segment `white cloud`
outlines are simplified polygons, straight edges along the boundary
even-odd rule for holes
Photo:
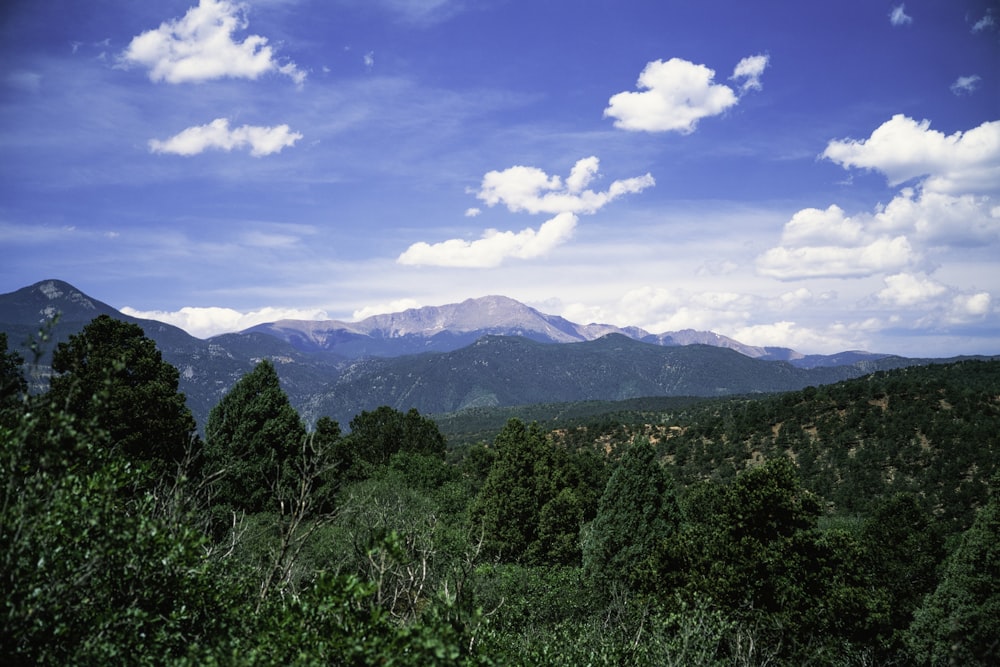
[[[955,95],[970,94],[977,88],[981,79],[980,75],[971,75],[969,76],[961,76],[951,85],[950,89]]]
[[[465,217],[478,217],[481,213],[481,209],[475,207],[471,207],[466,209],[465,214],[464,212]]]
[[[412,245],[398,257],[397,262],[406,265],[423,265],[470,268],[489,268],[499,266],[506,258],[529,259],[543,256],[572,236],[578,220],[577,216],[569,212],[562,212],[541,225],[538,230],[527,228],[519,232],[487,230],[480,239],[473,241],[454,239],[434,244],[419,242]]]
[[[736,330],[731,337],[743,343],[762,347],[783,347],[801,351],[831,353],[851,349],[863,349],[867,347],[860,332],[846,325],[835,323],[821,330],[802,326],[793,321],[784,320],[772,323],[752,325]]]
[[[203,338],[225,333],[240,331],[258,324],[277,321],[282,319],[323,320],[329,319],[327,313],[320,309],[293,309],[268,307],[244,313],[230,308],[214,307],[184,307],[176,311],[142,311],[126,306],[120,309],[122,313],[137,318],[154,320],[174,325],[183,329],[193,336]]]
[[[741,79],[745,79],[741,87],[741,92],[746,92],[750,90],[762,90],[762,85],[760,79],[764,70],[769,65],[769,55],[759,54],[741,59],[735,68],[731,79],[737,80]]]
[[[989,12],[973,25],[972,30],[974,32],[981,32],[995,27],[996,23],[993,17]]]
[[[278,63],[266,37],[251,34],[242,41],[234,41],[234,32],[247,29],[246,6],[242,3],[225,0],[200,0],[199,5],[190,9],[182,18],[162,23],[157,29],[144,32],[133,38],[119,60],[125,65],[134,64],[149,68],[149,77],[153,82],[165,81],[169,83],[199,82],[226,77],[254,79],[267,72],[277,72],[290,77],[296,84],[302,84],[307,75],[292,62]]]
[[[948,288],[922,274],[918,275],[906,273],[901,273],[884,277],[886,287],[875,295],[880,302],[894,306],[912,306],[925,303],[947,292]]]
[[[375,315],[401,312],[407,310],[421,307],[421,303],[415,299],[406,298],[384,303],[366,306],[353,311],[352,317],[354,321],[359,321]]]
[[[948,316],[949,323],[962,323],[981,318],[991,312],[992,304],[992,296],[987,292],[983,291],[972,294],[962,295],[955,296],[952,301],[950,310]]]
[[[550,176],[540,169],[534,167],[516,166],[500,171],[490,171],[483,177],[480,190],[476,196],[490,206],[503,203],[512,212],[524,211],[530,213],[559,213],[568,212],[591,214],[622,195],[636,193],[656,184],[650,173],[640,177],[614,181],[606,191],[601,192],[585,189],[597,174],[599,166],[598,158],[592,156],[580,160],[575,164],[565,182],[558,176]]]
[[[994,200],[988,196],[978,196],[969,194],[957,196],[934,192],[924,192],[916,197],[914,190],[906,188],[886,206],[880,209],[867,224],[872,232],[890,234],[903,233],[915,241],[932,246],[983,246],[1000,241],[1000,210],[993,204]]]
[[[291,131],[287,124],[269,127],[244,125],[230,130],[228,119],[219,118],[206,125],[190,127],[165,140],[150,140],[149,145],[151,151],[155,153],[168,153],[186,156],[192,156],[209,149],[231,150],[249,148],[252,156],[259,157],[280,152],[283,148],[292,146],[303,136],[299,133]]]
[[[714,83],[715,71],[707,67],[677,58],[673,58],[665,62],[661,60],[649,62],[639,76],[637,86],[642,92],[625,91],[614,95],[609,99],[609,105],[604,111],[604,116],[615,118],[614,127],[632,131],[662,132],[673,131],[688,134],[694,131],[700,119],[720,114],[737,103],[738,99],[733,90],[726,85]]]
[[[364,64],[367,69],[371,69],[375,66],[374,51],[370,51],[363,55],[363,60]]]
[[[856,246],[863,242],[863,227],[858,221],[846,216],[843,210],[834,204],[824,210],[809,208],[798,211],[785,226],[782,235],[782,244],[799,246],[806,245],[829,245]]]
[[[861,246],[855,247],[830,246],[778,247],[767,250],[757,260],[757,271],[762,275],[782,280],[793,280],[809,278],[858,278],[886,272],[898,271],[921,264],[922,259],[905,236],[881,237]]]
[[[901,4],[894,7],[890,13],[890,21],[893,26],[900,26],[909,24],[913,21],[912,17],[905,13],[905,4]]]
[[[865,140],[833,140],[821,155],[846,168],[852,167],[877,170],[883,173],[892,185],[898,185],[911,179],[923,178],[922,190],[949,193],[1000,192],[1000,121],[985,122],[976,128],[947,136],[930,128],[930,122],[925,120],[918,122],[901,114],[894,116],[879,127]]]

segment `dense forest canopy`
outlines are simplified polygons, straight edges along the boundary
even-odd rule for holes
[[[264,359],[219,401],[200,437],[177,386],[177,373],[138,328],[105,316],[54,349],[54,376],[49,392],[29,396],[21,359],[0,340],[0,463],[4,472],[0,524],[0,659],[4,664],[353,665],[534,665],[995,664],[1000,658],[1000,470],[1000,361],[977,361],[894,370],[819,388],[754,398],[633,402],[613,409],[577,408],[573,422],[512,418],[485,438],[449,440],[432,417],[385,407],[357,414],[345,430],[326,416],[309,428],[291,406],[272,363]]]

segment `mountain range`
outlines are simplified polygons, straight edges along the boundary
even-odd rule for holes
[[[638,328],[596,324],[579,325],[501,296],[490,296],[439,307],[427,307],[371,317],[358,322],[286,320],[259,325],[243,331],[199,339],[170,324],[131,317],[59,280],[46,280],[0,296],[0,329],[27,360],[33,389],[42,390],[47,380],[52,349],[101,314],[139,325],[180,373],[180,385],[199,424],[227,390],[262,359],[271,359],[291,400],[308,422],[326,414],[345,426],[356,413],[386,405],[402,410],[416,408],[423,414],[448,413],[474,407],[599,400],[610,401],[646,396],[706,396],[785,391],[857,377],[878,370],[949,360],[909,359],[893,355],[851,351],[833,355],[804,355],[789,349],[753,347],[711,332],[686,331],[652,334]],[[30,340],[38,341],[45,331],[38,358],[33,357]]]

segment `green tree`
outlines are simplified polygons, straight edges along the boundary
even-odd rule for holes
[[[155,665],[185,657],[192,645],[208,644],[227,632],[229,597],[222,580],[203,557],[204,538],[189,526],[187,515],[167,513],[163,506],[174,506],[163,492],[137,491],[139,471],[113,446],[108,433],[101,428],[110,391],[104,390],[93,397],[94,414],[83,418],[64,409],[67,401],[53,402],[48,395],[40,397],[14,428],[0,427],[0,559],[0,664],[52,664]]]
[[[22,356],[15,351],[8,351],[7,333],[0,332],[0,424],[13,424],[15,415],[19,414],[23,399],[27,396],[28,386],[22,371],[24,361]]]
[[[84,327],[82,331],[56,347],[52,365],[54,373],[48,395],[55,404],[64,405],[69,412],[81,418],[97,417],[97,425],[109,434],[111,444],[132,460],[148,463],[156,476],[172,473],[196,441],[196,423],[179,390],[179,372],[164,360],[154,342],[146,336],[139,326],[101,315]],[[99,408],[94,403],[94,397],[106,391],[106,403]]]
[[[910,631],[910,644],[918,664],[935,665],[995,665],[1000,663],[1000,549],[1000,502],[997,497],[996,484],[1000,479],[994,478],[994,491],[988,503],[979,510],[971,527],[963,533],[956,549],[945,561],[941,581],[916,613]]]
[[[548,500],[549,482],[537,474],[538,468],[545,468],[546,454],[549,447],[540,428],[534,423],[529,427],[517,419],[510,419],[493,441],[497,456],[473,506],[473,519],[482,524],[485,538],[484,549],[487,554],[499,557],[507,561],[517,561],[524,558],[531,544],[537,539],[541,507]]]
[[[388,406],[382,406],[372,411],[363,411],[352,419],[349,425],[351,431],[338,446],[340,465],[350,479],[360,479],[370,476],[375,468],[386,465],[394,455],[401,452],[431,456],[444,459],[446,451],[446,441],[434,421],[419,414],[415,408],[403,413]]]
[[[605,589],[618,582],[633,591],[648,591],[656,586],[656,570],[664,564],[656,562],[663,543],[677,532],[682,519],[671,480],[657,460],[655,448],[646,439],[635,442],[627,449],[611,476],[601,497],[596,516],[590,527],[585,546],[584,565],[589,576]]]
[[[209,478],[214,480],[212,500],[216,515],[232,511],[254,513],[266,510],[277,511],[283,493],[295,488],[299,475],[296,468],[306,437],[306,429],[281,386],[274,365],[265,359],[240,380],[233,387],[210,412],[205,430],[204,469]]]

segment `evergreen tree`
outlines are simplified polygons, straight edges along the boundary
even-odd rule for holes
[[[994,478],[994,492],[988,503],[979,510],[971,527],[963,533],[959,545],[944,563],[942,579],[933,593],[926,597],[921,608],[917,612],[910,630],[910,644],[918,664],[935,665],[995,665],[1000,663],[1000,549],[1000,502],[997,497],[996,484],[1000,479]]]
[[[368,477],[375,467],[385,466],[395,454],[402,452],[432,456],[443,460],[446,452],[446,442],[434,420],[421,416],[413,407],[406,414],[387,406],[382,406],[372,411],[363,411],[350,421],[350,433],[338,446],[339,465],[346,473],[349,478],[358,479]]]
[[[7,347],[8,343],[6,333],[0,332],[0,425],[9,424],[13,425],[15,416],[19,411],[22,399],[27,395],[28,386],[22,371],[23,357],[15,351],[8,351]]]
[[[473,518],[482,523],[485,536],[484,548],[488,554],[502,558],[507,561],[517,561],[524,558],[530,546],[538,537],[540,507],[549,499],[540,497],[548,491],[546,480],[539,477],[537,469],[544,466],[548,444],[540,428],[534,423],[529,427],[517,419],[510,419],[493,441],[497,456],[473,505]]]
[[[301,454],[306,434],[305,427],[281,387],[274,365],[268,360],[264,360],[238,382],[210,412],[206,426],[205,471],[209,477],[218,476],[214,482],[213,503],[219,511],[243,511],[250,513],[277,509],[283,491],[294,487],[297,478],[296,459]]]
[[[657,460],[655,448],[646,440],[639,440],[628,448],[610,478],[601,499],[585,545],[584,564],[588,575],[600,585],[608,587],[617,582],[634,591],[648,591],[655,587],[658,554],[663,542],[675,534],[681,521],[681,515],[671,480]]]
[[[180,391],[178,370],[163,360],[160,352],[139,326],[101,315],[84,327],[82,331],[56,347],[51,368],[56,374],[51,381],[49,397],[55,404],[64,405],[70,413],[84,419],[96,417],[98,426],[109,434],[111,443],[130,460],[148,462],[157,476],[172,473],[196,442],[196,423]],[[95,401],[101,395],[104,403],[98,410]]]

